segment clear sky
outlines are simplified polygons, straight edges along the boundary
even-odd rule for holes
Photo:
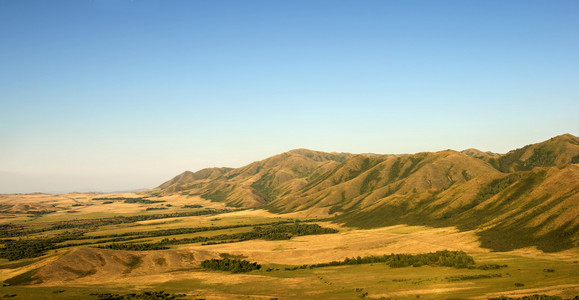
[[[216,166],[238,167],[295,148],[354,153],[408,153],[472,147],[501,153],[564,133],[579,134],[579,1],[339,1],[335,0],[275,1],[206,1],[76,0],[66,1],[0,0],[0,193],[30,192],[111,191],[154,187],[183,171]]]

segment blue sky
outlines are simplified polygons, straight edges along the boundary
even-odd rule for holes
[[[296,148],[343,152],[406,153],[471,148],[503,152],[564,133],[579,134],[579,1],[171,1],[107,0],[37,1],[0,0],[0,193],[28,192],[111,191],[156,186],[180,172],[215,166],[236,167]]]

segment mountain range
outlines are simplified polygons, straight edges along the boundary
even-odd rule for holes
[[[323,212],[335,221],[352,227],[371,228],[400,224],[435,226],[455,226],[462,230],[476,230],[483,247],[504,251],[531,246],[535,246],[544,251],[556,251],[577,247],[579,240],[579,138],[570,134],[564,134],[540,143],[530,145],[502,154],[470,149],[460,152],[452,150],[395,155],[328,153],[303,149],[292,150],[239,168],[209,168],[194,172],[186,171],[148,192],[154,195],[169,195],[177,193],[187,196],[200,196],[211,201],[222,202],[229,206],[247,208],[261,208],[278,213],[305,211]]]

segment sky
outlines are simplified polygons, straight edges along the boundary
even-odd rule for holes
[[[239,167],[296,148],[335,152],[395,154],[472,148],[502,153],[564,133],[579,134],[579,1],[369,1],[308,0],[302,1],[247,1],[35,0],[0,0],[0,193],[96,191],[107,192],[155,187],[183,171],[222,166]]]

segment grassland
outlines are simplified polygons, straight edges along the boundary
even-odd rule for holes
[[[2,213],[3,235],[15,230],[22,234],[2,237],[3,245],[9,239],[32,239],[63,236],[67,232],[78,232],[71,239],[58,243],[59,248],[47,250],[44,255],[11,261],[0,259],[0,297],[16,299],[99,299],[98,294],[126,294],[156,291],[183,295],[182,299],[389,299],[486,299],[503,295],[512,297],[536,294],[546,294],[569,298],[579,295],[579,253],[576,248],[561,252],[544,253],[532,247],[508,252],[494,252],[482,247],[475,231],[460,231],[453,227],[437,227],[400,225],[369,229],[350,228],[315,216],[302,214],[276,214],[261,210],[224,211],[225,207],[197,196],[173,196],[154,197],[132,194],[107,195],[106,198],[146,198],[150,200],[127,203],[119,199],[110,204],[103,204],[106,200],[92,200],[104,196],[95,194],[37,195],[0,196],[0,206],[11,207]],[[281,222],[292,224],[296,222],[335,229],[337,233],[295,236],[290,239],[274,240],[254,239],[238,242],[210,245],[195,243],[172,245],[167,250],[125,251],[87,247],[110,244],[113,237],[131,238],[117,243],[152,243],[167,238],[215,237],[220,235],[251,232],[255,226]],[[305,264],[318,264],[351,257],[400,253],[419,254],[441,250],[463,251],[474,258],[477,267],[487,264],[508,265],[499,269],[475,269],[425,266],[396,268],[381,263],[312,268],[298,268]],[[201,261],[225,256],[259,263],[263,268],[242,274],[200,269]],[[151,232],[172,232],[176,229],[207,229],[178,234],[151,236]],[[142,215],[151,216],[145,220],[121,219],[127,222],[108,223],[103,221]],[[212,212],[202,215],[170,215],[175,214],[208,210]],[[25,213],[31,210],[51,210],[45,214]],[[164,206],[165,210],[151,211],[146,208]],[[184,205],[200,205],[192,208]],[[93,245],[77,245],[89,242]],[[56,225],[67,227],[55,229]]]

